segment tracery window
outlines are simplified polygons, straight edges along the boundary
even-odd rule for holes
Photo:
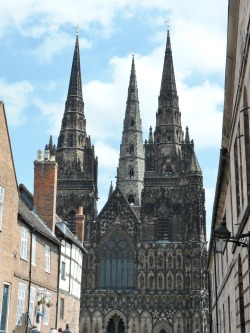
[[[104,246],[101,252],[100,269],[100,288],[121,289],[129,289],[133,288],[134,273],[133,262],[133,252],[131,247],[127,241],[124,237],[120,232],[115,232]]]

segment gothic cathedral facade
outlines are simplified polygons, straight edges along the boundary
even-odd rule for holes
[[[206,267],[207,254],[206,243],[205,198],[202,173],[194,151],[194,142],[189,137],[188,127],[183,134],[174,70],[170,37],[168,31],[155,129],[150,126],[148,139],[143,144],[142,123],[140,116],[138,91],[134,56],[132,60],[127,101],[117,172],[116,189],[111,188],[107,202],[98,215],[95,202],[98,198],[97,180],[98,162],[90,136],[87,136],[82,89],[78,35],[76,41],[67,99],[57,146],[53,145],[52,138],[46,148],[55,151],[58,168],[57,213],[61,218],[67,221],[71,230],[75,233],[75,220],[79,207],[83,207],[85,218],[84,244],[89,254],[83,265],[83,277],[80,322],[80,333],[178,333],[209,332],[209,303]]]

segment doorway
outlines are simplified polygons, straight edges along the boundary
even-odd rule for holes
[[[116,314],[115,315],[111,317],[108,323],[107,328],[107,333],[124,333],[125,329],[125,326],[123,321],[121,317]]]

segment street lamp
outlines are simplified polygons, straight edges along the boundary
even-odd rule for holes
[[[227,229],[226,224],[225,218],[223,218],[219,226],[214,230],[215,244],[215,248],[216,252],[218,252],[224,254],[224,252],[231,235],[231,232]]]
[[[226,224],[226,220],[224,216],[219,226],[214,230],[215,246],[216,252],[218,252],[224,254],[226,247],[228,242],[232,242],[236,244],[237,246],[248,247],[247,243],[245,243],[238,240],[246,237],[250,237],[250,232],[245,233],[240,235],[236,237],[231,236],[231,232],[227,229]]]

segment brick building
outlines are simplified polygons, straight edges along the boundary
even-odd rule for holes
[[[18,189],[4,107],[4,103],[0,103],[0,131],[1,135],[0,146],[0,219],[1,223],[0,242],[0,251],[3,264],[0,271],[1,295],[1,316],[0,322],[1,332],[27,332],[32,324],[36,323],[41,330],[49,332],[51,328],[60,326],[64,327],[69,322],[74,333],[79,330],[79,320],[82,264],[83,256],[87,252],[82,245],[84,222],[84,217],[80,210],[78,217],[77,232],[79,239],[72,234],[67,227],[66,223],[62,222],[55,214],[56,206],[57,164],[54,157],[46,148],[44,158],[40,150],[34,164],[34,196],[21,184]]]
[[[0,272],[0,288],[1,292],[0,296],[1,312],[1,317],[0,330],[4,332],[11,331],[15,325],[16,315],[12,315],[16,312],[16,303],[11,301],[12,297],[10,296],[17,294],[14,274],[13,274],[16,262],[15,258],[19,252],[20,239],[16,231],[17,227],[18,197],[18,188],[15,171],[9,135],[5,111],[4,103],[0,101],[0,249],[1,263],[2,261]]]

